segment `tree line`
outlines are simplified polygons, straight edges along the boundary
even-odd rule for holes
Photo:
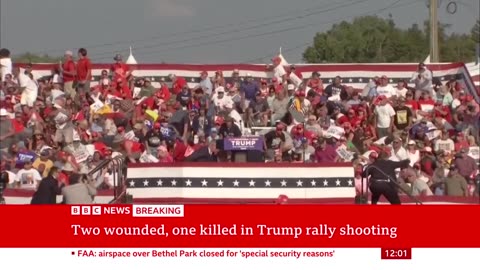
[[[346,21],[333,25],[330,30],[316,34],[313,40],[313,45],[309,46],[303,54],[304,61],[308,63],[370,63],[383,62],[394,63],[423,61],[429,53],[429,24],[427,20],[422,27],[416,23],[407,29],[402,29],[396,26],[392,18],[385,19],[375,16],[356,17],[351,23]],[[445,24],[439,24],[439,45],[441,62],[470,62],[475,61],[476,47],[480,40],[480,19],[468,34],[446,34],[450,26]]]

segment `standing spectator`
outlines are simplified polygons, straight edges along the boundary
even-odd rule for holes
[[[465,178],[461,175],[459,173],[456,166],[452,165],[451,167],[450,165],[450,170],[448,176],[445,181],[445,195],[450,196],[457,196],[464,197],[468,196],[468,184]]]
[[[325,94],[328,98],[329,100],[334,101],[338,101],[343,100],[342,97],[346,92],[346,91],[345,87],[341,84],[342,81],[340,76],[336,76],[333,83],[329,85],[325,88]]]
[[[126,85],[129,77],[130,77],[131,73],[130,68],[127,64],[123,62],[123,58],[120,54],[116,54],[114,58],[115,63],[111,66],[110,70],[113,74],[112,78],[114,82],[117,82],[118,80],[122,80]]]
[[[29,108],[33,108],[35,102],[38,96],[38,87],[36,83],[32,79],[26,75],[20,72],[20,68],[16,66],[13,70],[13,75],[18,81],[18,85],[17,89],[21,92],[21,96],[20,103],[22,105],[24,112],[29,113]]]
[[[432,196],[433,194],[426,182],[422,180],[418,177],[416,172],[412,169],[410,168],[406,168],[402,173],[402,177],[405,181],[411,185],[411,193],[409,193],[413,196]]]
[[[76,70],[77,80],[77,89],[80,89],[87,92],[90,92],[90,83],[92,75],[91,72],[92,67],[91,64],[90,60],[87,55],[87,50],[84,48],[80,48],[78,51],[78,57],[79,57]]]
[[[76,97],[76,92],[74,88],[73,87],[76,75],[76,68],[75,63],[73,60],[73,52],[69,50],[65,52],[64,58],[64,62],[63,64],[61,63],[59,68],[62,74],[64,86],[65,94],[69,95],[72,99]]]
[[[410,81],[414,83],[415,83],[415,90],[416,88],[415,98],[418,100],[422,93],[426,92],[431,95],[432,89],[432,84],[433,76],[432,72],[428,69],[424,63],[420,63],[418,66],[418,71],[414,72]]]
[[[9,74],[12,74],[12,61],[10,57],[10,53],[11,54],[9,50],[5,48],[1,48],[3,49],[0,49],[0,81],[5,81],[5,77]]]
[[[466,179],[471,179],[472,175],[478,168],[476,163],[474,159],[468,155],[468,150],[464,148],[460,150],[460,153],[456,156],[455,161],[454,163],[458,173],[460,175]]]
[[[2,108],[0,108],[0,152],[7,152],[9,147],[14,141],[15,131],[11,119],[9,119],[9,115],[6,109]]]
[[[385,75],[383,75],[380,79],[380,86],[379,84],[376,88],[376,92],[378,96],[385,96],[389,99],[394,96],[396,96],[396,91],[389,83],[388,77]]]
[[[260,92],[260,88],[256,82],[254,82],[253,78],[250,73],[246,75],[246,80],[241,84],[240,88],[240,92],[242,99],[242,109],[245,109],[244,110],[249,107],[249,103],[254,100],[255,100],[256,96],[257,93]]]
[[[70,184],[62,188],[61,192],[63,196],[63,202],[66,204],[93,204],[93,199],[97,192],[95,185],[95,182],[88,179],[86,175],[75,174],[70,177]]]
[[[407,130],[412,126],[413,118],[413,114],[410,108],[406,106],[405,101],[406,101],[404,97],[399,97],[397,106],[395,106],[394,130],[398,131],[402,131]]]
[[[202,71],[200,74],[200,80],[199,87],[203,89],[205,94],[209,96],[213,95],[212,94],[213,88],[212,82],[208,76],[208,72],[206,71]]]
[[[384,96],[379,96],[377,99],[377,104],[374,110],[375,115],[376,129],[378,137],[379,138],[385,137],[391,134],[392,129],[394,122],[395,111],[391,105],[389,104],[388,99]]]
[[[28,159],[23,161],[23,168],[19,170],[16,176],[15,181],[15,186],[18,188],[27,189],[31,189],[36,190],[40,181],[42,180],[42,178],[40,174],[36,169],[32,167],[32,159]]]

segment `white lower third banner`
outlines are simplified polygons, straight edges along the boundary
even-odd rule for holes
[[[143,270],[158,269],[232,270],[257,269],[294,270],[298,269],[307,270],[351,269],[360,270],[385,269],[391,270],[460,269],[477,269],[480,255],[480,249],[446,249],[442,248],[416,249],[384,249],[368,248],[364,249],[330,248],[304,248],[282,249],[256,248],[230,249],[226,248],[218,249],[168,249],[156,248],[134,249],[130,248],[120,249],[103,249],[45,248],[41,249],[3,248],[0,256],[2,265],[6,268],[25,269],[43,268],[51,270],[65,270],[67,264],[69,270],[100,269],[125,270],[139,269]]]

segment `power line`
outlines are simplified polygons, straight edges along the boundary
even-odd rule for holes
[[[199,47],[208,45],[219,44],[234,41],[252,38],[266,36],[275,34],[282,33],[294,30],[303,29],[314,26],[317,26],[322,24],[333,23],[343,21],[345,20],[343,18],[338,20],[319,23],[314,23],[287,28],[274,31],[265,32],[259,34],[249,35],[214,41],[210,41],[201,43],[193,44],[177,47],[165,48],[158,50],[149,52],[141,53],[137,53],[137,55],[147,55],[156,54],[161,52],[173,50],[177,50],[194,47]],[[403,4],[397,5],[401,0],[397,0],[386,7],[361,14],[356,16],[362,16],[369,15],[377,13],[382,12],[390,8],[396,8],[413,4],[418,2],[418,0],[411,1]],[[99,58],[95,58],[98,60],[103,59],[107,59],[107,57],[103,57]]]
[[[357,1],[345,3],[338,6],[333,7],[316,11],[312,11],[309,8],[309,13],[302,15],[292,16],[285,18],[278,19],[270,22],[255,25],[244,28],[241,28],[233,30],[229,30],[217,33],[204,35],[196,37],[188,38],[181,40],[176,41],[162,42],[152,45],[148,45],[137,47],[135,47],[136,51],[144,49],[148,49],[171,45],[179,44],[191,41],[195,41],[205,39],[209,39],[217,37],[228,34],[232,34],[242,32],[276,24],[280,23],[284,23],[296,20],[303,19],[315,15],[317,15],[328,12],[343,8],[349,6],[369,1],[371,0],[357,0]],[[105,59],[99,57],[108,54],[110,58],[113,52],[109,52],[94,54],[90,57],[97,59]],[[277,14],[276,18],[280,17]]]
[[[115,46],[121,44],[131,44],[137,42],[152,41],[160,39],[168,39],[191,34],[196,34],[209,31],[218,30],[234,26],[242,25],[254,22],[262,21],[266,21],[283,16],[291,15],[292,13],[305,12],[316,10],[320,8],[324,8],[336,4],[335,2],[329,2],[329,3],[316,6],[311,8],[299,10],[292,11],[278,15],[273,15],[269,17],[263,17],[252,19],[247,20],[236,23],[232,23],[219,25],[200,28],[196,28],[181,32],[161,34],[159,33],[153,36],[148,37],[136,40],[125,40],[113,42],[104,43],[100,44],[95,44],[88,46],[83,46],[89,49],[92,49],[110,46]],[[47,54],[55,52],[59,52],[62,50],[52,49],[37,53],[42,54]],[[354,0],[348,0],[351,2]]]
[[[384,11],[390,8],[396,8],[404,6],[407,6],[418,2],[418,0],[417,0],[403,4],[405,5],[400,5],[396,6],[394,6],[402,0],[397,0],[397,1],[384,8],[377,10],[368,12],[363,14],[357,15],[357,17],[360,16],[364,16],[369,15],[373,13],[379,13]],[[282,49],[282,54],[302,48],[311,44],[313,42],[306,42],[287,49],[285,50]],[[269,58],[269,56],[262,56],[244,62],[249,63],[255,62],[260,61],[264,59]],[[337,20],[336,22],[340,21],[341,20]]]

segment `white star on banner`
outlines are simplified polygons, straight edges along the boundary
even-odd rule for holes
[[[281,181],[281,186],[284,187],[287,185],[287,182],[284,180]]]
[[[149,184],[149,182],[150,181],[146,180],[143,182],[144,186],[148,186]]]
[[[239,181],[237,180],[236,179],[233,183],[234,186],[237,187],[239,186]]]
[[[133,180],[129,182],[130,186],[133,187],[135,186],[135,182]]]
[[[157,182],[157,186],[162,186],[163,184],[163,182],[160,178]]]
[[[393,81],[393,79],[390,79],[389,82],[392,83]]]
[[[267,180],[266,182],[265,180],[265,186],[266,186],[270,187],[271,185],[271,181]]]
[[[328,186],[328,181],[326,180],[324,180],[323,183],[324,186]]]
[[[329,83],[332,83],[333,80],[331,79],[329,79]]]
[[[191,82],[195,82],[195,79],[193,78],[192,77]]]
[[[316,186],[316,181],[314,180],[312,180],[311,183],[312,186]]]
[[[217,185],[219,186],[223,186],[223,181],[220,179],[221,180],[217,181]]]
[[[176,186],[177,182],[176,180],[172,180],[171,182],[172,186]]]
[[[162,77],[162,78],[159,79],[163,82],[164,80],[165,82],[165,78]]]
[[[340,186],[341,183],[339,179],[337,179],[336,182],[336,186]]]
[[[361,78],[360,77],[359,82],[363,82],[363,79]]]
[[[352,180],[348,180],[348,185],[351,186],[353,185],[353,181]]]
[[[203,186],[207,186],[208,184],[208,183],[204,178],[202,182],[201,181],[202,185]]]
[[[255,181],[251,180],[249,183],[249,184],[251,187],[255,186]]]
[[[349,80],[350,83],[354,81],[353,80],[351,77]]]
[[[192,183],[190,179],[189,179],[185,182],[186,186],[191,186]]]
[[[303,186],[303,182],[300,180],[299,180],[295,183],[297,183],[297,187]]]
[[[445,77],[441,77],[442,82],[444,79],[445,81]]]

